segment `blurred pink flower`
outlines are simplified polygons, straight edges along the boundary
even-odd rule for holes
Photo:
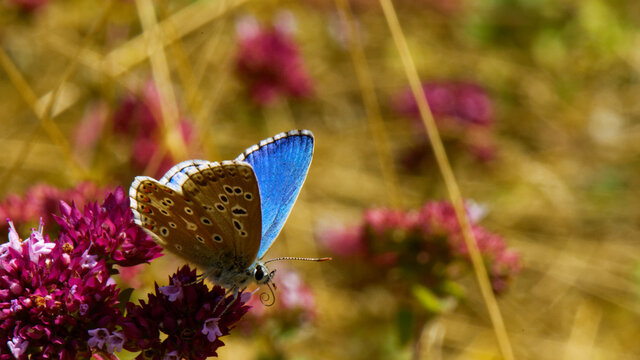
[[[246,85],[254,102],[259,105],[267,105],[275,101],[278,97],[287,96],[298,98],[310,96],[312,92],[312,83],[305,70],[297,45],[286,26],[260,27],[253,18],[247,18],[238,24],[238,52],[236,56],[236,71],[239,77]]]
[[[113,131],[120,136],[127,138],[132,145],[131,150],[131,164],[137,172],[145,170],[150,163],[156,160],[158,165],[154,175],[162,175],[177,161],[167,153],[160,153],[165,151],[162,138],[161,129],[162,118],[160,104],[161,100],[157,89],[153,83],[149,81],[140,94],[128,94],[124,96],[114,113],[112,120]],[[189,143],[193,138],[194,128],[187,119],[182,119],[179,124],[179,130],[185,143]]]
[[[145,133],[150,134],[155,132],[159,126],[161,121],[160,102],[159,94],[153,82],[148,82],[139,94],[127,93],[121,100],[112,118],[114,132],[119,133],[124,135]]]
[[[401,230],[408,231],[416,225],[418,220],[417,214],[412,212],[407,213],[399,210],[379,209],[373,208],[365,211],[364,216],[364,220],[368,227],[373,230],[376,234],[381,235],[388,229]]]
[[[96,145],[104,135],[105,126],[108,120],[109,115],[109,111],[107,103],[103,101],[99,101],[89,105],[83,117],[74,132],[74,137],[75,151],[78,157],[89,160]]]
[[[289,271],[285,271],[284,273],[280,272],[278,279],[280,295],[279,299],[281,303],[282,308],[291,311],[299,311],[307,317],[311,317],[314,313],[315,309],[315,304],[314,297],[309,287],[304,283],[299,275],[295,272]]]
[[[365,253],[366,246],[363,240],[364,238],[364,228],[360,226],[356,226],[354,227],[347,227],[336,229],[328,229],[321,233],[319,235],[320,240],[327,249],[336,255],[346,257]]]
[[[494,112],[491,100],[486,91],[480,86],[472,83],[460,82],[431,82],[423,84],[423,89],[429,106],[444,140],[455,140],[463,144],[478,160],[485,161],[491,160],[495,155],[495,148],[492,131],[494,119]],[[393,101],[393,107],[400,115],[412,118],[412,125],[416,131],[418,143],[405,157],[403,162],[414,166],[421,159],[425,157],[428,150],[426,134],[413,93],[408,89],[400,93]]]
[[[490,126],[493,121],[493,109],[491,101],[488,95],[484,89],[476,84],[460,82],[432,82],[423,84],[423,88],[427,101],[434,116],[441,122],[445,117],[454,119],[460,122],[484,126]],[[394,107],[400,114],[411,117],[419,121],[418,126],[423,129],[417,104],[411,90],[407,89],[397,96],[395,100]]]
[[[46,5],[51,0],[6,0],[11,5],[17,7],[21,10],[27,12],[32,12],[37,10]]]
[[[122,282],[129,288],[133,288],[135,289],[140,287],[143,285],[139,275],[140,275],[143,269],[144,265],[140,264],[141,265],[137,265],[126,267],[120,267],[118,270],[119,276]]]
[[[313,320],[315,316],[315,299],[310,287],[304,283],[299,274],[285,267],[280,267],[275,281],[277,286],[276,297],[276,302],[274,308],[266,308],[260,301],[260,296],[254,294],[246,305],[252,306],[249,316],[257,320],[267,318],[279,321],[285,324],[298,326],[302,324]]]
[[[325,247],[339,257],[349,259],[349,265],[363,261],[380,270],[389,269],[397,267],[413,269],[419,281],[424,281],[432,285],[448,279],[449,272],[443,270],[461,261],[470,263],[470,259],[453,206],[447,202],[428,202],[418,211],[406,211],[383,209],[369,209],[364,212],[362,224],[340,230],[330,229],[319,236]],[[519,257],[516,252],[508,249],[503,238],[477,225],[477,221],[483,216],[485,210],[472,202],[468,202],[467,210],[478,247],[487,265],[495,292],[504,291],[508,282],[520,269]]]
[[[102,188],[91,182],[83,182],[70,189],[61,189],[45,184],[41,184],[35,185],[28,189],[23,196],[12,194],[6,197],[0,204],[0,219],[5,219],[10,218],[17,224],[36,223],[42,218],[47,225],[53,222],[53,215],[60,215],[59,204],[60,200],[70,203],[75,203],[79,208],[92,201],[104,198],[110,189],[106,188]],[[3,221],[0,224],[0,229],[7,229],[7,223]]]

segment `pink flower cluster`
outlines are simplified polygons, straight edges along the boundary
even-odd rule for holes
[[[38,230],[33,229],[29,238],[23,241],[10,221],[9,242],[0,244],[0,360],[20,359],[59,359],[116,358],[110,354],[125,349],[141,353],[135,359],[204,359],[215,355],[218,348],[224,345],[221,339],[249,309],[245,304],[249,296],[242,293],[236,298],[218,286],[210,288],[202,282],[197,282],[196,272],[185,265],[172,276],[170,285],[156,288],[155,294],[149,294],[148,300],[137,303],[127,302],[127,293],[120,290],[110,276],[117,272],[114,266],[130,266],[148,262],[160,255],[160,247],[133,222],[133,215],[129,208],[129,199],[121,187],[109,194],[102,205],[88,204],[82,212],[73,205],[63,204],[62,215],[56,218],[61,226],[59,237],[52,239],[43,233],[43,223]]]
[[[122,323],[122,331],[125,336],[124,348],[130,351],[141,351],[136,359],[152,359],[156,360],[171,359],[186,359],[203,360],[217,355],[216,350],[225,344],[219,338],[226,335],[250,308],[246,303],[250,295],[249,293],[241,293],[236,297],[232,294],[226,294],[225,289],[215,285],[211,290],[204,282],[197,280],[196,271],[185,265],[170,277],[170,285],[160,287],[155,285],[155,294],[149,294],[146,302],[141,300],[139,304],[127,303],[127,314]]]
[[[87,243],[77,246],[55,239],[51,241],[48,236],[42,234],[42,224],[38,230],[34,229],[28,239],[21,240],[13,226],[10,227],[9,242],[0,245],[0,295],[0,359],[52,358],[65,359],[89,358],[91,351],[91,331],[99,327],[119,335],[115,328],[122,314],[117,306],[119,289],[111,282],[105,260],[89,254]],[[115,338],[106,345],[117,350],[118,344]]]
[[[103,198],[108,191],[107,189],[99,187],[93,183],[89,182],[83,182],[70,189],[61,189],[44,184],[36,185],[28,189],[22,197],[14,194],[8,195],[6,199],[0,203],[0,219],[5,219],[10,218],[17,224],[24,224],[38,221],[38,219],[43,219],[46,225],[53,223],[53,215],[59,215],[59,202],[64,201],[69,203],[73,203],[80,207],[89,202]],[[4,231],[9,228],[3,222],[0,226],[0,231]]]
[[[474,156],[480,160],[489,160],[496,156],[492,137],[492,130],[494,119],[494,111],[490,97],[484,89],[476,84],[460,82],[432,82],[423,84],[423,90],[431,111],[435,118],[442,136],[446,140],[455,140],[465,145]],[[411,118],[416,132],[419,136],[417,149],[426,149],[426,136],[415,98],[410,90],[405,90],[394,99],[394,109],[401,115]],[[411,154],[412,162],[418,154]]]
[[[312,92],[312,84],[304,68],[302,59],[299,52],[298,47],[289,31],[283,26],[261,27],[252,20],[247,20],[240,24],[238,33],[239,37],[238,50],[236,57],[236,71],[239,77],[246,85],[253,101],[259,105],[268,105],[280,97],[285,96],[300,98],[309,96]]]
[[[336,255],[345,259],[358,260],[352,263],[371,264],[381,271],[401,268],[405,279],[414,280],[426,285],[436,287],[457,274],[457,268],[460,263],[471,263],[453,206],[446,202],[429,202],[417,211],[405,211],[382,209],[370,209],[365,212],[363,223],[356,227],[325,232],[321,237],[325,246]],[[471,215],[472,231],[490,274],[494,291],[498,293],[504,291],[510,279],[519,271],[520,265],[518,253],[507,248],[503,238],[477,225],[476,217]],[[472,215],[476,213],[470,206],[467,211]]]
[[[162,248],[153,241],[150,236],[140,227],[134,223],[133,215],[129,207],[130,201],[128,195],[122,187],[118,187],[114,192],[109,194],[101,205],[94,202],[87,204],[82,212],[74,204],[70,205],[64,202],[60,202],[61,216],[56,216],[56,220],[61,229],[60,239],[76,246],[83,244],[91,244],[89,252],[105,259],[110,270],[113,265],[128,267],[146,263],[162,255]]]

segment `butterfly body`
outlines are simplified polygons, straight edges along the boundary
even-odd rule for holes
[[[171,169],[158,181],[149,177],[139,176],[132,183],[129,194],[135,222],[142,227],[165,249],[199,266],[207,278],[216,284],[237,291],[244,288],[252,282],[268,283],[273,275],[260,260],[276,238],[289,214],[306,176],[313,151],[313,135],[307,130],[295,130],[277,135],[249,148],[234,161],[212,162],[201,160],[189,160],[178,164]]]

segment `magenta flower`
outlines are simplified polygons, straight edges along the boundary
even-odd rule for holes
[[[85,206],[83,213],[73,205],[61,202],[60,206],[62,215],[55,218],[61,228],[60,239],[72,245],[76,248],[82,248],[106,262],[109,269],[115,264],[121,266],[133,266],[143,263],[147,263],[161,255],[162,248],[156,244],[147,233],[134,223],[132,213],[129,207],[129,198],[122,188],[118,187],[114,192],[108,195],[102,205],[91,203]],[[95,261],[95,258],[87,258],[83,261]]]
[[[117,307],[118,289],[109,283],[109,276],[104,260],[86,263],[83,249],[74,247],[61,240],[50,241],[47,235],[43,235],[42,228],[33,231],[28,239],[21,241],[15,229],[10,222],[9,242],[0,245],[0,298],[0,359],[52,358],[66,359],[89,358],[91,353],[89,342],[91,337],[89,331],[98,328],[113,330],[121,315]]]
[[[89,202],[104,198],[108,190],[100,187],[90,182],[83,182],[70,189],[61,189],[43,184],[36,185],[29,188],[23,196],[9,195],[4,201],[0,202],[0,219],[5,219],[10,218],[18,225],[32,223],[36,223],[39,219],[43,219],[46,226],[55,222],[53,218],[54,214],[59,214],[59,201],[61,200],[81,206]],[[4,223],[0,227],[0,231],[9,230]]]
[[[105,328],[99,328],[97,329],[89,330],[88,333],[91,336],[88,341],[88,345],[89,347],[101,349],[107,341],[109,336],[109,331]]]
[[[493,121],[493,107],[490,99],[485,90],[476,84],[451,82],[434,82],[423,84],[423,88],[427,101],[434,116],[440,120],[447,118],[452,118],[462,123],[466,123],[484,126],[490,126]],[[396,98],[395,107],[398,112],[403,115],[420,120],[419,110],[413,94],[410,90],[406,90]],[[420,121],[419,127],[423,128]]]
[[[495,154],[495,147],[492,134],[493,130],[494,114],[493,106],[490,97],[484,89],[476,84],[460,82],[432,82],[423,84],[423,89],[431,111],[437,123],[442,136],[445,141],[453,140],[464,145],[477,159],[485,161],[493,158]],[[428,141],[415,99],[411,90],[405,90],[394,99],[394,108],[400,115],[410,118],[418,136],[416,145],[405,154],[403,162],[410,168],[416,166],[420,159],[426,157],[428,149]]]
[[[461,262],[470,264],[469,256],[454,209],[448,202],[429,202],[417,211],[405,211],[382,209],[370,209],[365,212],[363,224],[341,232],[330,231],[320,237],[326,247],[340,257],[348,259],[350,264],[358,263],[376,267],[376,278],[384,281],[384,277],[379,273],[401,271],[404,280],[410,283],[414,281],[437,289],[449,280],[455,280],[453,269]],[[503,238],[486,230],[478,225],[477,221],[482,217],[484,210],[473,203],[467,203],[467,210],[478,247],[487,265],[495,293],[505,290],[510,280],[520,269],[519,257],[516,252],[508,249]],[[346,246],[336,239],[348,239]]]
[[[296,272],[286,271],[286,272],[279,274],[279,300],[281,303],[281,307],[286,310],[299,313],[299,317],[303,318],[308,321],[312,319],[315,315],[315,300],[312,292],[309,286],[303,282],[300,276]]]
[[[154,175],[163,175],[176,161],[168,153],[164,153],[163,142],[161,131],[162,117],[160,102],[161,98],[154,83],[149,82],[139,94],[128,94],[124,96],[114,113],[112,120],[114,133],[123,138],[131,145],[131,165],[139,171],[145,170],[149,163],[155,161],[158,156],[158,165]],[[181,119],[178,129],[173,129],[179,131],[185,143],[189,143],[193,138],[193,127],[187,119]]]
[[[113,116],[113,129],[116,134],[126,135],[147,133],[148,134],[155,133],[161,123],[161,118],[160,96],[153,82],[148,82],[139,94],[127,93],[121,100]]]
[[[364,227],[359,226],[350,227],[332,228],[326,229],[318,235],[324,246],[336,255],[340,257],[348,257],[361,255],[366,252],[366,246],[363,240],[364,238]]]
[[[201,331],[203,335],[207,336],[207,339],[211,342],[215,341],[217,338],[223,335],[218,325],[220,318],[211,318],[206,320]]]
[[[125,341],[124,348],[131,351],[142,351],[137,359],[205,359],[211,356],[216,356],[216,350],[224,344],[219,338],[229,334],[230,328],[248,311],[249,306],[245,305],[250,294],[241,294],[236,298],[232,295],[226,297],[224,288],[216,286],[211,289],[202,282],[196,282],[196,272],[185,266],[170,278],[170,286],[162,288],[180,287],[182,291],[170,290],[168,295],[156,285],[155,294],[150,294],[147,302],[141,301],[139,305],[127,303],[127,315],[122,324]],[[182,293],[181,297],[169,296],[178,292]]]
[[[312,86],[311,81],[306,72],[298,48],[290,33],[282,26],[276,26],[269,28],[260,27],[254,20],[246,20],[238,26],[239,30],[238,52],[236,56],[236,71],[239,77],[246,85],[253,101],[259,105],[268,105],[280,97],[288,96],[296,98],[308,97],[312,92]]]
[[[50,0],[8,0],[9,4],[18,8],[22,11],[29,12],[33,12],[40,9],[47,4]]]
[[[137,358],[177,358],[200,359],[216,355],[216,349],[224,344],[219,338],[229,334],[229,330],[247,311],[248,294],[240,294],[237,299],[225,295],[225,289],[218,287],[210,289],[201,282],[196,283],[195,271],[185,267],[173,276],[170,286],[156,287],[155,295],[149,295],[149,302],[119,304],[120,292],[110,275],[116,272],[113,265],[128,266],[148,262],[160,255],[160,248],[133,222],[128,196],[119,187],[113,194],[109,194],[101,206],[94,203],[87,204],[82,212],[73,205],[62,203],[62,215],[56,218],[61,228],[58,238],[52,241],[43,232],[43,224],[25,240],[21,240],[10,220],[8,242],[0,244],[0,360],[37,358],[76,359],[118,359],[112,354],[125,348],[132,351],[143,351]],[[160,332],[166,335],[159,339]]]
[[[109,108],[107,102],[100,100],[88,105],[84,115],[74,130],[73,141],[77,158],[85,162],[89,162],[95,155],[96,145],[104,135],[105,128],[109,117]]]

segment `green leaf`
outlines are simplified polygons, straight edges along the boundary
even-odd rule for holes
[[[422,306],[429,312],[433,314],[437,314],[441,313],[443,309],[441,301],[432,291],[425,287],[421,285],[414,285],[412,289],[413,294]]]
[[[442,285],[442,289],[445,294],[448,294],[458,299],[462,299],[466,297],[466,293],[465,288],[458,283],[454,281],[451,281],[445,280]]]

